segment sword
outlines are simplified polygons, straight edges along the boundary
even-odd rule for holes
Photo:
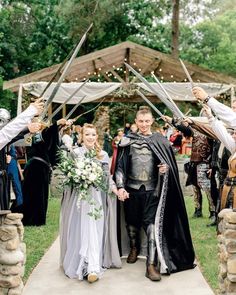
[[[46,91],[58,75],[66,63],[69,58],[70,58],[74,51],[76,47],[74,45],[74,47],[70,52],[65,59],[61,64],[58,69],[49,82],[42,92],[40,96],[41,97],[43,96]]]
[[[150,107],[162,118],[165,116],[153,105],[151,101],[149,101],[147,97],[138,89],[136,89],[136,91],[143,99],[147,104],[149,104]]]
[[[85,94],[79,101],[72,109],[67,115],[65,118],[67,121],[70,117],[74,112],[77,108],[82,102],[86,96]]]
[[[194,83],[185,65],[183,61],[179,58],[181,65],[190,83],[192,88],[194,87]]]
[[[174,109],[173,110],[173,105],[168,99],[166,100],[160,97],[159,95],[153,86],[149,84],[147,80],[142,76],[128,64],[126,62],[125,64],[128,69],[130,69],[130,71],[134,73],[134,75],[142,81],[156,96],[160,98],[163,103],[171,110],[174,115],[176,115],[176,113]],[[178,116],[181,114],[179,114],[180,110],[178,113],[177,117]]]
[[[184,118],[184,115],[183,114],[179,109],[173,100],[163,86],[159,81],[157,77],[156,77],[154,73],[152,73],[152,77],[153,76],[155,80],[158,84],[162,90],[165,94],[166,96],[173,105],[176,112],[176,114],[177,112],[180,118]]]
[[[82,37],[75,49],[70,59],[64,69],[57,83],[48,99],[45,104],[44,110],[40,117],[41,119],[42,121],[46,115],[49,106],[53,100],[64,78],[68,72],[71,66],[73,61],[78,53],[86,38],[87,34],[92,27],[93,25],[92,23]]]
[[[149,103],[149,106],[161,117],[159,118],[158,119],[158,120],[161,119],[166,122],[166,121],[163,114],[157,109],[154,105],[140,90],[136,89],[136,91],[143,99],[148,105]],[[167,122],[170,126],[175,127],[172,124]]]
[[[191,85],[191,89],[192,88],[195,86],[191,76],[190,75],[184,63],[181,59],[179,59],[183,69]],[[199,100],[197,100],[200,106],[203,107],[203,103]]]
[[[88,79],[82,83],[78,88],[78,89],[75,90],[64,102],[64,103],[59,106],[48,118],[49,122],[64,106],[65,105],[66,105],[73,96],[88,82]]]

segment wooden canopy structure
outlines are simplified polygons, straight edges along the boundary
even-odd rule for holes
[[[179,61],[166,54],[160,52],[137,44],[129,41],[128,41],[76,58],[73,63],[69,73],[66,78],[65,82],[78,82],[88,78],[92,79],[94,81],[121,82],[124,86],[134,82],[139,82],[134,77],[129,74],[125,67],[124,62],[128,63],[138,70],[143,76],[147,76],[153,71],[160,80],[171,82],[183,82],[187,80]],[[219,73],[204,69],[204,68],[185,62],[186,65],[194,82],[221,83],[232,85],[236,85],[236,79],[232,77]],[[60,64],[52,66],[12,80],[4,82],[3,89],[7,89],[17,93],[20,84],[30,82],[49,81],[56,72]],[[134,94],[131,101],[141,101],[143,100]],[[151,94],[150,94],[148,99],[155,101],[158,99]],[[125,101],[122,99],[117,97],[116,101]]]

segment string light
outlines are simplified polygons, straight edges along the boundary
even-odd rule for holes
[[[139,69],[140,73],[142,70],[140,67]]]
[[[88,72],[88,76],[89,75],[92,73]]]
[[[125,58],[124,60],[126,63],[127,59],[127,58]]]
[[[78,79],[76,76],[75,80],[77,81]]]
[[[173,78],[173,75],[171,75],[171,78]]]
[[[136,63],[136,62],[134,62],[133,64],[135,67]]]
[[[161,72],[162,70],[160,67],[159,71]]]
[[[98,74],[98,78],[99,77],[102,75]]]
[[[115,68],[115,65],[113,65],[113,68]]]
[[[98,70],[101,71],[101,70],[100,66]]]
[[[122,71],[125,73],[126,73],[126,70]]]

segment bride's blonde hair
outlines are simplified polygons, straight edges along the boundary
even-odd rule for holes
[[[84,130],[88,128],[93,129],[96,131],[96,135],[97,133],[97,129],[94,124],[85,123],[81,129],[80,134],[79,143],[83,143],[83,140]],[[96,139],[95,146],[96,156],[99,160],[100,159],[102,158],[101,151],[102,150],[97,140]]]

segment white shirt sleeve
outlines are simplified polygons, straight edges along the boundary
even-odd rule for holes
[[[28,124],[31,120],[37,113],[37,109],[32,105],[30,105],[25,111],[20,114],[14,119],[5,126],[0,130],[0,150],[6,145],[15,137],[25,128],[26,128]]]
[[[214,118],[209,119],[209,122],[213,130],[217,136],[218,138],[223,144],[232,154],[235,153],[236,149],[236,142],[228,132],[223,123],[216,118],[212,117]]]
[[[219,119],[226,123],[226,125],[227,125],[233,128],[236,128],[236,113],[229,107],[219,102],[214,98],[211,97],[208,102],[207,104],[214,112]]]

